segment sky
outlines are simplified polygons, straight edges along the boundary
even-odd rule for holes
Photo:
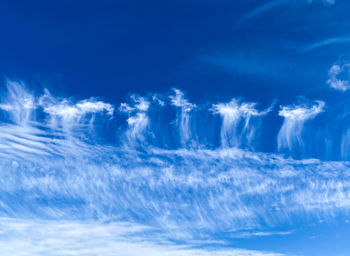
[[[346,0],[188,0],[166,1],[112,0],[0,1],[0,180],[0,256],[140,256],[208,256],[350,256],[350,106],[348,102],[350,89],[350,2]]]

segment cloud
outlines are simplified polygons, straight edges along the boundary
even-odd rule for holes
[[[173,89],[175,95],[171,95],[170,98],[172,105],[176,106],[177,107],[183,108],[185,112],[189,112],[190,111],[194,108],[196,107],[196,105],[189,102],[188,101],[188,100],[184,98],[184,93],[178,89]]]
[[[306,3],[310,4],[316,2],[322,2],[322,3],[327,5],[331,5],[335,4],[336,0],[305,0],[301,1],[283,0],[271,0],[273,1],[268,1],[245,14],[237,21],[237,24],[241,24],[266,13],[272,10],[285,5],[289,5],[299,3]]]
[[[329,38],[316,42],[312,43],[301,48],[298,52],[299,53],[306,53],[323,47],[328,46],[341,44],[345,44],[350,42],[350,37],[345,36],[343,37],[337,37]]]
[[[99,102],[95,100],[74,101],[30,93],[23,87],[16,87],[16,94],[10,89],[1,102],[0,145],[0,227],[2,231],[0,245],[3,255],[56,255],[60,254],[85,255],[101,253],[105,255],[141,255],[269,255],[268,253],[228,248],[227,244],[235,238],[224,236],[230,234],[240,236],[289,235],[280,230],[291,230],[308,216],[308,223],[318,222],[319,218],[331,220],[350,211],[350,169],[347,162],[337,162],[308,159],[297,160],[275,153],[257,152],[232,146],[214,148],[209,144],[202,143],[199,148],[180,144],[184,137],[178,134],[171,139],[178,140],[176,148],[164,143],[161,137],[169,134],[169,122],[158,118],[162,113],[167,115],[174,106],[179,110],[179,115],[190,112],[195,106],[175,91],[170,100],[170,106],[155,107],[156,102],[147,97],[133,97],[126,103],[122,104],[116,118],[111,118],[107,107],[113,104],[86,104]],[[244,102],[235,99],[229,102],[214,104],[209,111],[222,117],[219,123],[209,124],[203,130],[209,134],[212,130],[208,129],[209,125],[219,126],[225,133],[224,140],[242,131],[235,128],[235,121],[243,130],[256,128],[254,120],[265,116],[271,109],[259,110],[256,103]],[[279,135],[284,146],[299,137],[306,121],[310,120],[323,111],[324,103],[318,100],[310,105],[281,106],[280,114],[285,119]],[[56,112],[44,111],[45,107],[56,109],[62,105],[80,111],[76,122],[72,123],[70,118],[60,118],[60,125],[51,125]],[[189,120],[195,124],[201,120],[193,114]],[[160,122],[161,129],[152,130],[153,122]],[[17,102],[21,104],[19,109],[6,108]],[[195,107],[205,111],[208,104]],[[109,132],[98,133],[98,129],[105,129]],[[153,141],[149,139],[148,133],[154,134]],[[190,139],[196,135],[192,128]],[[33,99],[28,106],[25,99]],[[218,122],[211,114],[211,122]],[[114,135],[120,136],[120,140],[115,140]],[[181,125],[181,116],[177,116],[178,121]]]
[[[74,256],[89,255],[99,255],[110,256],[114,255],[123,256],[137,256],[141,255],[148,256],[197,256],[201,255],[214,256],[281,256],[282,254],[237,249],[215,250],[207,251],[200,249],[192,249],[186,246],[179,246],[167,244],[155,244],[139,237],[142,232],[147,232],[149,228],[142,226],[138,226],[127,223],[107,223],[91,222],[93,223],[66,221],[38,221],[23,219],[1,218],[0,223],[2,238],[0,242],[2,256],[27,256],[38,255],[53,256],[70,255]]]
[[[302,134],[305,122],[314,118],[320,113],[322,112],[325,105],[324,101],[316,101],[312,106],[302,105],[282,106],[279,112],[280,116],[284,117],[283,123],[278,135],[278,149],[286,148],[292,150],[295,145],[303,145]]]
[[[24,89],[24,84],[21,82],[7,81],[7,90],[8,94],[6,99],[4,99],[0,105],[0,109],[6,111],[9,115],[10,120],[18,124],[25,124],[31,119],[33,110],[35,107],[34,97],[28,92]]]
[[[344,73],[347,73],[347,77],[349,77],[350,73],[350,64],[345,64],[341,66],[336,64],[334,64],[330,69],[328,73],[329,78],[326,82],[330,85],[329,86],[336,90],[345,91],[347,91],[350,87],[349,80],[343,80],[338,78],[338,76]]]
[[[123,112],[128,114],[127,122],[128,126],[128,129],[125,135],[125,137],[128,143],[128,146],[135,147],[140,143],[144,143],[145,138],[145,134],[147,130],[149,123],[149,119],[147,113],[149,109],[150,105],[149,101],[143,97],[133,95],[131,98],[132,105],[125,103],[121,103],[119,110]]]
[[[236,235],[233,235],[233,237],[246,238],[256,237],[273,236],[284,236],[292,234],[294,232],[288,231],[260,231],[256,232],[252,231],[253,232],[241,232]]]
[[[275,1],[270,1],[252,10],[244,15],[238,20],[237,24],[239,24],[245,22],[262,14],[271,10],[289,3],[289,1],[287,0],[273,0]]]
[[[190,119],[190,115],[189,112],[195,108],[196,108],[196,105],[191,103],[186,99],[185,100],[184,94],[183,92],[177,89],[173,89],[174,94],[176,95],[170,95],[171,104],[176,107],[180,108],[180,112],[177,115],[176,123],[178,127],[182,145],[186,145],[190,140],[191,136]]]
[[[322,1],[328,4],[335,4],[336,2],[336,0],[324,0]]]
[[[307,3],[321,2],[328,5],[332,5],[336,3],[336,0],[306,0],[309,2]]]
[[[271,110],[270,108],[261,112],[256,109],[256,103],[252,103],[240,102],[236,99],[232,99],[229,103],[224,103],[214,104],[211,109],[214,114],[218,114],[222,117],[221,138],[221,144],[223,147],[234,146],[239,147],[242,140],[241,136],[245,136],[248,141],[250,141],[254,134],[254,129],[250,125],[251,118],[265,115]],[[240,121],[243,121],[243,126],[239,127]]]

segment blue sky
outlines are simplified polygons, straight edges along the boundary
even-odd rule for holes
[[[77,1],[1,1],[0,6],[0,154],[0,255],[62,255],[105,256],[163,255],[180,256],[209,255],[213,256],[350,255],[350,119],[349,115],[350,65],[349,3],[345,0],[281,0],[127,1],[123,0]]]

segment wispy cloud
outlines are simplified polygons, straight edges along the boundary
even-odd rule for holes
[[[281,256],[281,254],[255,251],[251,250],[230,249],[212,250],[208,251],[200,249],[194,249],[189,246],[178,246],[165,243],[156,244],[146,240],[140,235],[144,232],[149,231],[147,227],[134,225],[126,223],[104,223],[92,222],[52,221],[0,218],[1,235],[0,246],[2,256],[27,256],[38,255],[53,256],[70,255],[74,256],[89,255],[101,255],[110,256],[114,255],[125,256],[137,256],[141,255],[150,256],[200,256],[198,255],[211,256]]]
[[[170,95],[171,103],[172,105],[181,109],[180,114],[179,112],[177,118],[176,122],[179,128],[179,129],[181,140],[182,145],[186,145],[189,141],[191,137],[191,130],[189,126],[190,119],[189,112],[196,107],[196,105],[189,102],[188,101],[188,100],[184,98],[184,93],[177,89],[172,90],[174,91],[175,95]]]
[[[146,99],[142,97],[133,95],[131,97],[132,105],[125,103],[121,103],[119,109],[120,111],[128,114],[127,122],[128,126],[125,136],[126,145],[133,147],[138,146],[139,143],[143,143],[145,139],[144,134],[148,127],[149,123],[149,119],[147,115],[147,111],[149,110],[150,102]]]
[[[298,49],[298,53],[306,53],[321,48],[328,46],[340,44],[345,44],[350,43],[350,37],[346,36],[342,37],[337,37],[329,38],[316,42],[310,44],[303,47],[299,50]]]
[[[309,4],[320,2],[327,5],[332,5],[336,3],[336,0],[303,0],[299,1],[285,0],[271,0],[273,1],[268,1],[245,14],[237,21],[237,24],[241,24],[266,13],[272,10],[285,5],[298,4],[308,3]]]
[[[241,232],[237,234],[233,235],[233,237],[244,238],[258,237],[273,236],[282,236],[289,235],[293,233],[292,231],[259,231],[257,232],[252,231],[248,232]]]
[[[350,211],[350,184],[349,177],[350,169],[347,162],[330,162],[310,159],[294,160],[275,153],[261,153],[243,149],[227,143],[225,147],[212,148],[203,143],[200,147],[177,146],[170,147],[159,138],[169,133],[169,122],[161,123],[162,129],[151,131],[152,125],[161,113],[148,114],[152,111],[168,111],[177,107],[181,115],[189,112],[195,105],[186,100],[182,92],[174,91],[171,98],[160,106],[150,97],[132,97],[129,103],[122,104],[120,110],[124,113],[112,113],[118,118],[111,118],[110,104],[95,100],[73,102],[63,99],[54,99],[42,104],[43,95],[32,94],[16,83],[10,83],[8,95],[1,101],[0,146],[0,214],[7,219],[0,220],[3,232],[0,246],[4,255],[58,255],[64,252],[72,255],[93,254],[98,251],[104,255],[115,255],[116,250],[122,255],[246,255],[265,255],[267,253],[235,249],[211,251],[206,245],[207,240],[217,240],[214,234],[243,233],[259,236],[278,234],[281,225],[293,225],[304,214],[316,219],[322,216],[325,220]],[[258,110],[257,104],[233,100],[227,103],[219,103],[204,111],[212,111],[222,117],[221,131],[223,139],[235,134],[235,123],[238,122],[249,131],[253,119],[257,119],[267,114],[271,109]],[[282,107],[279,114],[285,118],[280,134],[281,143],[287,146],[300,136],[304,122],[313,118],[323,110],[324,102],[318,101],[313,104]],[[58,113],[43,110],[48,106],[56,109],[63,104],[76,109],[80,113],[73,125],[70,118],[61,118],[59,125],[52,121]],[[119,222],[127,222],[130,228],[141,226],[146,228],[131,234],[135,241],[126,234],[119,234]],[[193,116],[184,123],[178,115],[178,124],[191,127],[191,122],[200,122]],[[106,134],[92,131],[117,126]],[[100,103],[86,107],[85,102]],[[183,140],[183,133],[173,139]],[[120,140],[115,140],[111,134],[115,133]],[[195,130],[191,129],[190,136],[195,136]],[[216,245],[220,243],[227,241],[223,237]],[[151,141],[147,133],[154,134]],[[30,99],[28,106],[25,99]]]
[[[338,76],[344,73],[348,73],[347,74],[348,79],[350,76],[350,64],[339,65],[335,64],[330,68],[330,69],[328,73],[329,77],[330,78],[326,81],[329,85],[331,87],[336,90],[345,91],[347,91],[350,87],[349,80],[345,80],[338,78]]]
[[[332,5],[336,3],[336,0],[307,0],[308,3],[321,2],[325,4]]]
[[[280,116],[284,117],[284,121],[278,135],[278,149],[286,148],[292,150],[295,144],[299,145],[303,144],[302,136],[302,132],[304,127],[305,122],[314,118],[320,113],[322,112],[325,105],[324,101],[316,101],[314,105],[310,106],[305,105],[283,106],[279,112]]]
[[[244,15],[238,20],[237,24],[243,23],[248,21],[249,20],[273,9],[284,5],[289,3],[291,1],[287,0],[273,0],[275,1],[270,1],[252,10]]]
[[[18,124],[22,123],[23,124],[27,123],[32,117],[32,112],[35,107],[34,98],[32,94],[23,89],[24,88],[24,84],[20,82],[8,81],[7,84],[7,96],[0,105],[0,109],[6,111],[9,115],[10,120]],[[4,96],[6,95],[1,95]]]
[[[251,126],[250,123],[252,117],[264,116],[266,114],[271,110],[270,108],[261,112],[256,109],[256,103],[240,103],[237,99],[233,99],[228,103],[221,103],[212,105],[212,110],[214,114],[219,114],[222,116],[221,139],[221,145],[224,147],[234,146],[238,147],[243,139],[242,136],[245,136],[245,138],[249,143],[253,137],[254,133],[254,127]],[[243,125],[241,127],[238,127],[241,121],[243,121]],[[240,128],[240,131],[237,130]]]

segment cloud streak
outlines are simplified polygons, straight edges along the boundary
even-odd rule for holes
[[[176,123],[178,127],[180,136],[181,144],[185,145],[189,142],[191,138],[190,119],[190,111],[197,107],[196,106],[196,105],[189,102],[188,101],[188,100],[184,98],[184,93],[177,89],[172,90],[174,91],[175,95],[171,95],[170,97],[171,103],[174,107],[180,108],[180,112],[177,113],[177,116]]]
[[[237,22],[237,24],[245,23],[246,22],[257,17],[275,9],[276,9],[285,5],[299,4],[306,3],[311,4],[315,2],[320,2],[327,5],[332,5],[336,3],[336,0],[305,0],[301,1],[281,0],[271,0],[273,1],[268,1],[265,3],[250,11],[241,17]]]
[[[299,53],[306,53],[328,46],[336,45],[341,44],[345,44],[350,42],[350,37],[345,36],[343,37],[337,37],[329,38],[316,42],[310,44],[302,48],[297,52]]]
[[[283,124],[279,132],[278,137],[278,148],[281,149],[286,148],[292,150],[294,146],[299,146],[303,144],[302,136],[302,132],[304,127],[305,122],[314,118],[320,113],[322,112],[325,105],[324,101],[317,101],[311,106],[304,105],[286,106],[282,106],[279,112],[279,115],[284,118]]]
[[[237,24],[239,24],[243,23],[260,15],[271,10],[289,3],[289,1],[287,0],[273,0],[275,1],[270,1],[252,10],[243,16],[238,20]]]
[[[160,245],[147,241],[138,236],[143,232],[147,232],[147,227],[132,225],[125,223],[115,223],[105,224],[96,222],[88,223],[84,222],[52,221],[37,221],[22,219],[18,219],[0,218],[0,225],[2,232],[2,238],[0,242],[3,256],[10,256],[15,255],[20,256],[43,255],[51,256],[68,255],[76,256],[87,255],[107,255],[134,256],[139,255],[152,256],[156,255],[181,256],[185,255],[192,256],[202,255],[225,256],[281,256],[281,254],[236,249],[228,250],[215,250],[207,251],[199,249],[194,249],[188,246],[178,246],[167,244]]]
[[[228,103],[224,103],[214,104],[212,107],[212,111],[214,114],[218,114],[222,117],[221,138],[221,146],[226,147],[234,146],[236,147],[240,146],[241,141],[245,139],[249,142],[251,141],[254,135],[254,127],[252,127],[250,123],[252,118],[255,117],[263,116],[268,113],[272,109],[268,109],[260,112],[255,108],[257,103],[240,103],[237,99],[233,99]],[[241,121],[243,124],[239,127]],[[246,138],[242,138],[243,135]],[[240,131],[237,130],[240,129]]]

